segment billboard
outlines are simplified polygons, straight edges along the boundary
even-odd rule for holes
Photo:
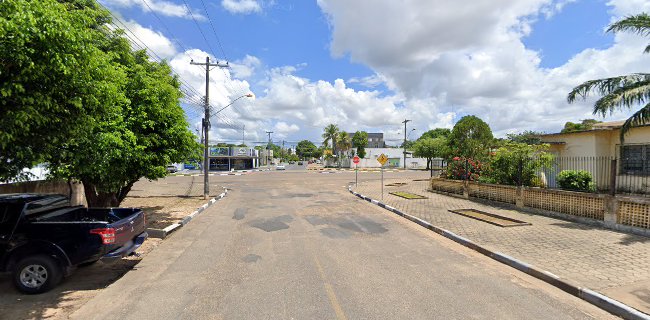
[[[228,156],[229,154],[229,148],[227,147],[211,147],[210,150],[210,156],[214,157],[217,156]]]

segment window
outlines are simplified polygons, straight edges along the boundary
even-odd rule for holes
[[[650,145],[624,145],[621,151],[621,160],[620,169],[622,174],[642,175],[646,175],[650,174]]]

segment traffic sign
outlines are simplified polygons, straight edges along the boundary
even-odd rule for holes
[[[354,156],[353,159],[353,163],[358,164],[360,162],[360,158],[358,156]]]
[[[388,161],[388,157],[385,154],[381,154],[377,159],[377,160],[382,166],[386,164],[385,163]]]

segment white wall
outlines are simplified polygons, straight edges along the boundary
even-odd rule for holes
[[[400,168],[403,168],[403,149],[399,148],[365,148],[366,154],[365,158],[361,159],[359,165],[358,163],[358,168],[379,168],[381,167],[380,163],[376,160],[381,154],[385,154],[389,158],[400,158]],[[407,154],[406,165],[407,168],[426,168],[427,161],[426,158],[411,158],[411,155]],[[354,168],[354,164],[352,163],[350,168]],[[355,152],[356,155],[356,149]]]

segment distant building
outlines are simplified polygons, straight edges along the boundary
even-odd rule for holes
[[[368,148],[385,148],[386,146],[384,139],[384,134],[382,133],[368,133],[368,142],[365,147]],[[354,136],[354,133],[349,133],[349,134],[352,140]]]

